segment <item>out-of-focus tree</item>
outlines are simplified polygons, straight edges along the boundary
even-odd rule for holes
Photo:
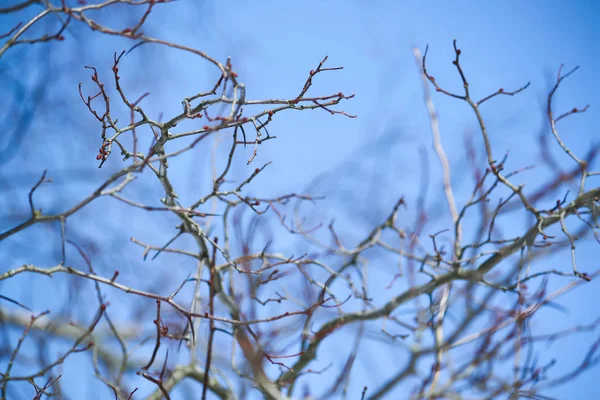
[[[23,21],[0,33],[0,59],[4,132],[0,150],[3,215],[0,237],[3,255],[0,302],[0,392],[2,398],[81,398],[82,388],[98,383],[97,398],[335,398],[398,398],[399,387],[407,398],[542,398],[596,364],[599,340],[589,344],[589,354],[574,371],[560,377],[547,377],[554,364],[538,362],[536,345],[597,328],[599,321],[550,333],[537,331],[531,322],[539,311],[554,306],[556,298],[594,279],[598,273],[577,268],[577,245],[598,242],[600,188],[593,184],[597,147],[576,155],[559,131],[561,121],[587,111],[587,106],[555,111],[552,99],[575,70],[561,67],[547,97],[546,115],[550,133],[540,144],[550,174],[531,191],[520,178],[531,166],[506,167],[509,156],[494,150],[482,111],[501,96],[515,96],[529,87],[501,89],[475,99],[455,40],[453,62],[461,89],[454,92],[432,75],[437,66],[427,64],[427,53],[414,49],[430,121],[434,152],[444,176],[441,188],[423,181],[422,191],[438,191],[440,199],[432,209],[397,197],[384,218],[354,245],[332,223],[317,221],[304,206],[321,200],[309,191],[269,196],[251,193],[254,182],[269,176],[269,163],[257,164],[256,154],[277,137],[272,124],[284,112],[313,110],[344,118],[355,118],[340,106],[355,95],[339,92],[314,94],[313,83],[341,70],[325,58],[309,69],[293,97],[262,100],[251,99],[233,58],[219,60],[197,48],[157,38],[145,32],[146,22],[170,1],[122,0],[54,4],[36,0],[0,7],[0,15],[23,15]],[[157,46],[211,67],[212,83],[182,98],[180,104],[149,108],[142,67],[126,61],[149,46]],[[86,46],[89,40],[129,40],[129,50],[116,52],[108,64],[86,66],[88,77],[75,88],[82,108],[75,111],[55,93],[72,78],[64,67],[38,68],[45,60],[30,60],[18,50],[28,45],[46,46],[50,58],[63,41],[74,39]],[[443,146],[434,96],[450,96],[473,112],[483,147],[465,140],[466,181],[473,181],[467,196],[458,196],[452,184],[453,171]],[[64,180],[79,179],[68,164],[91,166],[95,157],[99,171],[80,173],[81,187],[100,181],[85,194],[61,189],[46,170],[23,192],[26,179],[18,170],[5,171],[4,165],[33,162],[22,155],[24,145],[38,149],[45,162],[66,165]],[[405,349],[405,357],[367,388],[352,370],[359,363],[368,364],[369,347],[381,343]],[[317,359],[343,334],[352,337],[336,356],[338,364],[324,364]],[[386,283],[368,281],[369,271],[393,262],[399,266]],[[542,261],[568,247],[570,268],[550,268]],[[90,134],[98,150],[75,141],[75,128]],[[571,158],[569,166],[553,160],[550,147],[557,146]],[[64,131],[30,136],[59,119]],[[505,235],[515,229],[515,220],[527,221],[529,227],[516,235]],[[181,172],[192,175],[197,188],[183,186]],[[451,221],[441,228],[430,220],[443,214]],[[25,83],[18,71],[42,71]],[[142,252],[134,254],[124,246],[126,238]],[[549,289],[550,278],[564,279],[563,284]],[[178,265],[194,265],[190,273],[182,272]],[[157,260],[151,269],[142,261]],[[303,250],[290,251],[290,243]]]

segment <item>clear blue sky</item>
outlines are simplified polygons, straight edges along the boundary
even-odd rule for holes
[[[246,85],[248,99],[290,98],[300,91],[308,73],[327,54],[329,67],[344,66],[344,70],[320,75],[311,89],[311,94],[356,93],[356,97],[341,106],[357,120],[318,111],[281,113],[269,129],[278,139],[263,146],[252,166],[242,163],[234,169],[237,176],[246,176],[248,169],[272,160],[273,166],[252,188],[253,193],[279,194],[304,188],[320,175],[322,179],[314,190],[328,197],[314,212],[314,220],[336,217],[348,240],[360,238],[369,226],[387,215],[395,199],[404,194],[414,206],[418,194],[421,171],[418,152],[421,147],[428,149],[433,188],[439,187],[439,164],[431,149],[431,138],[420,80],[411,49],[429,44],[429,70],[444,87],[458,90],[461,85],[453,65],[452,39],[456,39],[463,52],[462,62],[476,97],[481,97],[502,87],[511,91],[530,81],[532,85],[520,96],[499,98],[482,107],[497,155],[510,151],[509,166],[514,168],[539,162],[537,147],[545,96],[561,62],[568,69],[577,65],[582,68],[561,86],[555,105],[559,111],[591,104],[588,112],[564,121],[560,129],[571,148],[582,156],[591,143],[598,142],[600,44],[600,5],[593,1],[408,2],[404,1],[203,1],[182,0],[156,7],[145,30],[147,34],[201,49],[221,61],[231,55],[235,70]],[[64,42],[13,49],[0,61],[0,74],[32,86],[39,78],[53,81],[44,103],[19,147],[19,154],[0,166],[0,183],[10,195],[0,194],[0,202],[8,213],[26,212],[26,192],[44,168],[59,179],[38,200],[50,211],[64,210],[70,196],[81,197],[121,165],[115,156],[104,170],[97,171],[94,158],[99,144],[94,124],[79,100],[76,83],[90,80],[84,65],[98,66],[101,75],[109,77],[112,54],[132,45],[122,39],[106,39],[73,24]],[[170,50],[141,48],[123,61],[121,77],[132,93],[152,92],[145,105],[151,115],[179,113],[181,98],[206,89],[214,79],[215,71],[199,60]],[[455,171],[466,171],[463,136],[471,131],[480,146],[475,119],[465,103],[435,95],[444,145]],[[0,244],[1,271],[27,261],[49,266],[59,261],[56,231],[39,228],[33,233]],[[598,316],[598,282],[593,282],[559,301],[569,312],[550,311],[535,321],[535,328],[553,331],[568,326],[593,322]],[[127,262],[140,263],[139,254],[127,247],[127,239],[149,229],[133,217],[111,212],[105,216],[105,226],[90,226],[85,233],[103,246],[127,248]],[[578,364],[598,332],[581,335],[539,350],[561,356],[553,372],[559,374]],[[580,400],[600,398],[600,389],[595,378],[600,372],[597,367],[550,394],[559,399]],[[376,386],[375,367],[384,372],[396,363],[382,354],[356,367],[351,392],[360,393],[363,385]],[[192,188],[203,183],[199,176],[209,176],[208,159],[199,151],[190,155],[174,182]],[[21,79],[15,65],[36,66],[42,56],[53,67],[70,73],[57,80],[38,71]],[[579,254],[579,268],[589,272],[596,270],[598,246],[587,245]],[[470,189],[471,182],[458,173],[453,176],[459,199]],[[52,239],[32,253],[27,241],[42,236],[52,231]],[[123,234],[106,237],[105,231],[119,225],[122,217],[131,223]],[[101,265],[124,261],[122,254],[98,253]],[[534,187],[548,171],[541,168],[522,178]],[[52,116],[52,109],[71,110],[72,118],[66,122]],[[2,291],[26,301],[26,290],[1,287]],[[438,203],[443,192],[431,189],[427,200],[430,207]],[[571,262],[561,254],[553,268],[568,270]],[[0,19],[1,33],[20,19]],[[313,368],[317,369],[333,356],[325,352]],[[94,216],[106,205],[106,201],[83,215]],[[1,231],[17,221],[0,222]],[[526,227],[528,222],[515,221],[515,227]],[[189,165],[202,166],[190,173]],[[181,198],[198,193],[192,189]],[[27,278],[42,286],[42,280]]]

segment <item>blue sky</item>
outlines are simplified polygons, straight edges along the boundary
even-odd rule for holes
[[[429,46],[429,71],[443,87],[459,91],[461,84],[453,64],[452,39],[456,39],[463,52],[462,63],[476,99],[499,89],[514,90],[531,81],[531,86],[517,97],[500,97],[482,107],[497,155],[510,151],[509,168],[539,163],[538,137],[543,125],[543,101],[561,62],[567,70],[579,64],[580,70],[562,85],[554,104],[558,111],[591,104],[587,112],[562,121],[559,128],[567,144],[581,156],[599,137],[596,124],[600,102],[597,73],[600,69],[599,30],[600,6],[592,1],[413,2],[391,1],[181,1],[156,7],[145,30],[147,34],[200,49],[222,61],[229,55],[251,99],[290,98],[299,92],[308,74],[326,54],[329,58],[326,67],[344,66],[344,70],[318,75],[310,94],[355,93],[357,97],[340,105],[347,113],[359,115],[356,119],[315,111],[283,113],[268,127],[279,138],[262,146],[254,163],[248,168],[242,160],[233,168],[235,176],[241,177],[269,160],[274,164],[252,185],[252,193],[271,195],[302,190],[319,178],[314,191],[328,198],[310,210],[313,221],[335,218],[348,242],[361,238],[369,227],[385,218],[397,197],[406,195],[409,206],[416,203],[421,178],[420,149],[427,149],[431,182],[427,203],[432,208],[441,200],[439,164],[431,148],[431,138],[420,79],[411,48]],[[129,48],[132,42],[100,36],[74,24],[64,42],[11,49],[0,62],[0,75],[28,87],[45,78],[51,83],[33,123],[27,131],[16,155],[0,165],[0,183],[6,188],[0,202],[11,215],[27,212],[26,193],[45,168],[56,181],[41,192],[39,202],[48,210],[60,211],[101,182],[107,174],[123,165],[116,156],[100,171],[94,160],[99,142],[97,128],[78,98],[77,82],[89,83],[89,71],[82,66],[93,65],[108,79],[113,53]],[[145,110],[154,116],[179,112],[182,97],[204,90],[214,82],[216,71],[198,59],[170,50],[143,45],[125,58],[121,67],[122,81],[132,97],[150,91]],[[163,241],[164,236],[147,234],[154,228],[168,226],[168,217],[152,219],[150,228],[142,213],[112,210],[104,199],[72,222],[73,230],[100,244],[96,261],[104,268],[123,261],[142,267],[139,253],[128,245],[130,235]],[[445,149],[455,172],[453,179],[459,201],[471,189],[463,137],[470,135],[481,150],[476,121],[465,103],[434,94]],[[2,271],[28,261],[50,266],[58,260],[56,228],[41,228],[0,244]],[[597,282],[592,282],[558,301],[568,312],[547,311],[534,321],[537,329],[552,331],[562,327],[588,323],[597,318]],[[209,159],[197,150],[179,161],[173,183],[190,189],[179,194],[184,198],[192,198],[210,175]],[[578,364],[597,332],[556,343],[540,352],[560,355],[557,370]],[[600,396],[594,377],[600,369],[596,368],[550,394],[557,398],[586,399]],[[580,268],[592,273],[596,268],[597,243],[582,243],[579,259]],[[356,371],[388,370],[395,361],[382,357],[366,360]],[[549,171],[541,167],[521,178],[534,188]],[[565,252],[547,262],[559,269],[570,270],[570,262]],[[28,290],[4,285],[0,289],[26,302]],[[372,284],[386,286],[390,271],[373,271]],[[47,62],[49,71],[62,71],[60,79],[36,69],[41,58]],[[132,197],[160,194],[142,179],[142,189]],[[0,18],[0,31],[4,32],[27,14],[15,19]],[[126,24],[127,17],[102,16],[107,23]],[[50,238],[31,252],[30,241],[42,237]],[[101,222],[77,226],[105,211]],[[43,280],[29,277],[21,285],[43,285]],[[10,218],[0,224],[2,231],[19,220]],[[126,220],[128,230],[108,236]],[[365,383],[357,377],[353,390],[358,394]],[[447,226],[449,215],[442,215],[435,226]],[[19,75],[22,65],[33,66],[32,72]],[[557,150],[554,155],[566,165],[569,160]],[[514,228],[529,226],[530,221],[515,221]],[[190,270],[183,267],[174,273],[185,277]],[[294,246],[297,242],[282,240],[282,245]],[[72,118],[60,120],[67,109]],[[323,363],[334,354],[323,354]],[[589,187],[598,186],[598,178]]]

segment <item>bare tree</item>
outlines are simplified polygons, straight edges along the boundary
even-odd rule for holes
[[[2,398],[82,398],[76,387],[83,381],[99,381],[107,391],[96,396],[120,399],[147,398],[336,398],[551,398],[553,387],[566,384],[598,362],[599,339],[589,344],[589,352],[577,368],[562,376],[550,376],[554,363],[538,361],[536,346],[596,329],[600,319],[554,332],[539,332],[531,321],[561,295],[586,284],[599,274],[577,266],[577,245],[598,242],[600,188],[593,184],[597,147],[582,155],[574,153],[558,132],[558,122],[586,111],[588,106],[555,111],[552,98],[577,68],[565,72],[562,65],[547,97],[546,116],[554,143],[544,138],[540,146],[550,173],[538,187],[529,189],[520,178],[530,167],[506,170],[508,155],[495,151],[481,110],[500,96],[516,96],[530,85],[496,91],[480,99],[475,98],[455,40],[453,63],[463,90],[454,93],[434,77],[425,52],[414,50],[422,83],[435,153],[443,174],[441,209],[435,210],[398,198],[387,213],[358,243],[351,244],[332,222],[313,222],[302,206],[320,201],[310,190],[269,197],[251,194],[253,181],[269,174],[269,163],[255,166],[257,153],[276,136],[271,124],[282,112],[316,110],[340,117],[355,118],[339,107],[354,94],[313,94],[313,82],[343,68],[330,66],[327,56],[307,70],[305,82],[298,82],[298,94],[286,99],[252,100],[232,59],[218,60],[200,50],[146,35],[144,24],[166,0],[111,0],[92,4],[54,6],[49,1],[28,1],[0,9],[2,15],[42,7],[33,18],[1,34],[0,59],[5,60],[23,44],[52,46],[65,40],[64,32],[76,26],[131,41],[130,51],[115,52],[109,67],[86,66],[90,80],[78,84],[78,97],[93,122],[98,153],[72,153],[89,165],[95,156],[102,182],[82,198],[66,196],[46,210],[38,205],[52,195],[51,175],[45,170],[24,196],[6,200],[9,226],[0,233],[0,243],[8,254],[0,271],[1,295],[0,393]],[[127,84],[127,54],[150,44],[196,57],[214,68],[214,82],[203,91],[183,97],[178,111],[153,115],[145,105],[149,95]],[[459,199],[452,184],[453,171],[445,150],[431,90],[460,102],[473,111],[484,148],[465,142],[465,155],[473,182],[466,200]],[[353,372],[373,348],[404,349],[394,369],[367,381]],[[18,119],[8,113],[2,118],[12,133],[4,153],[19,153],[18,134],[38,117],[34,106],[46,87],[41,85]],[[186,161],[189,154],[200,154],[210,167],[210,174],[198,172],[204,182],[195,190],[185,191],[176,173],[201,164]],[[138,10],[134,22],[120,29],[94,13],[118,13],[127,6]],[[43,242],[58,261],[52,264],[30,252],[26,245],[33,240]],[[386,282],[369,281],[370,270],[393,263],[399,266]],[[548,268],[543,261],[567,248],[571,267]],[[556,146],[571,158],[571,165],[562,165],[552,158],[550,146]],[[98,234],[119,238],[116,244],[97,241],[85,230],[100,226]],[[141,252],[133,257],[121,247],[124,233]],[[1,82],[16,88],[4,102],[18,111],[18,84]],[[515,230],[515,220],[527,221],[528,227],[517,235],[504,235]],[[99,245],[116,255],[97,263]],[[432,224],[430,215],[448,215],[450,223]],[[238,165],[248,166],[241,181],[231,176]],[[33,298],[50,305],[47,310],[30,307]],[[173,267],[179,264],[194,265],[188,275]],[[56,29],[40,32],[40,26],[49,19]],[[146,240],[146,231],[152,231],[165,241]],[[330,364],[317,357],[328,352],[335,361]],[[343,340],[343,351],[331,350],[336,340]],[[151,258],[157,260],[153,267],[138,262]],[[227,152],[220,155],[217,144],[226,144]],[[409,223],[410,210],[418,217]]]

